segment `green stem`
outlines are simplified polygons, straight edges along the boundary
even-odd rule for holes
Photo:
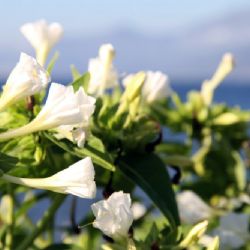
[[[53,202],[49,208],[44,214],[40,221],[37,224],[37,226],[31,233],[19,246],[16,250],[26,250],[31,246],[34,241],[44,230],[47,226],[48,224],[54,216],[57,210],[61,205],[63,202],[65,198],[65,196],[63,195],[56,195],[54,199],[53,198]]]
[[[47,234],[48,238],[48,242],[51,244],[53,243],[54,239],[54,235],[55,221],[53,217],[50,222],[49,221],[47,229],[48,235]]]
[[[8,187],[9,192],[8,209],[7,213],[8,213],[6,217],[8,222],[8,228],[6,234],[5,242],[5,246],[4,250],[10,250],[12,249],[13,239],[13,232],[15,220],[14,213],[14,201],[13,192],[11,184],[9,184]]]
[[[9,105],[10,107],[10,102],[8,102],[4,99],[6,98],[3,98],[3,95],[0,99],[0,112],[1,112],[5,111],[8,107]]]

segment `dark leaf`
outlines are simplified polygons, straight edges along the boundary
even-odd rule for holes
[[[177,207],[169,176],[165,166],[159,157],[153,154],[149,154],[147,155],[129,155],[121,159],[119,166],[122,172],[132,180],[132,181],[137,183],[151,199],[166,217],[171,225],[175,227],[180,224],[179,217]]]

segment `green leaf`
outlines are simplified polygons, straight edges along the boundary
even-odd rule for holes
[[[173,102],[177,109],[181,114],[185,113],[185,107],[177,93],[174,92],[171,96]]]
[[[145,244],[148,245],[152,245],[152,242],[153,244],[156,240],[157,241],[159,233],[159,231],[155,223],[153,223],[145,240]]]
[[[86,144],[84,148],[82,149],[79,148],[75,149],[76,154],[77,154],[83,157],[85,156],[89,156],[92,158],[93,162],[102,167],[106,169],[111,171],[115,171],[115,167],[111,161],[110,160],[110,156],[106,153],[99,151],[98,149]]]
[[[101,141],[97,138],[93,139],[93,136],[90,141],[85,144],[84,148],[78,148],[68,141],[62,140],[58,140],[50,134],[46,132],[44,132],[45,137],[62,149],[71,154],[80,158],[87,157],[85,156],[90,156],[95,164],[96,164],[106,169],[111,171],[115,171],[115,167],[112,162],[111,160],[111,156],[106,152],[104,147]]]
[[[49,63],[47,69],[48,73],[51,74],[55,64],[59,57],[59,52],[58,51],[56,52],[55,53]]]
[[[147,194],[168,220],[170,224],[173,228],[180,224],[178,212],[174,194],[168,174],[165,165],[157,155],[151,154],[146,155],[128,155],[121,159],[119,166],[122,172],[134,182],[141,187],[146,194]]]
[[[163,162],[164,160],[165,164],[173,166],[184,167],[188,167],[193,165],[193,161],[189,157],[181,155],[172,155],[170,156],[164,156],[163,158]]]
[[[17,164],[18,160],[18,158],[6,155],[7,154],[1,153],[0,154],[0,168],[3,172],[7,172],[11,169]]]
[[[161,246],[168,246],[175,245],[181,240],[183,235],[182,228],[183,227],[179,226],[172,230],[168,227],[165,227],[161,232],[162,237],[161,240]],[[169,249],[171,249],[170,247]]]
[[[97,149],[101,152],[105,153],[106,149],[105,151],[105,147],[102,141],[98,138],[92,135],[90,137],[89,135],[87,142],[88,146],[90,146]]]
[[[73,86],[73,87],[76,92],[80,87],[83,87],[86,92],[88,88],[88,84],[90,79],[90,73],[86,72],[88,73],[86,73],[79,77],[70,84]]]
[[[70,66],[72,75],[74,81],[81,77],[81,75],[75,66],[76,65],[72,65]]]
[[[155,149],[157,153],[163,153],[169,155],[177,154],[186,155],[188,154],[190,150],[190,146],[184,144],[180,142],[170,141],[165,141],[158,145],[157,145]]]

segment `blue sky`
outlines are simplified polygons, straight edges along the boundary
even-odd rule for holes
[[[1,24],[5,19],[4,25],[0,26],[1,33],[11,37],[22,23],[35,20],[40,18],[44,18],[50,21],[60,21],[68,32],[82,32],[93,33],[100,32],[118,27],[121,25],[131,27],[149,33],[160,32],[166,29],[173,29],[180,28],[217,17],[239,9],[239,10],[250,7],[250,0],[212,0],[208,1],[194,0],[175,1],[175,0],[91,0],[87,1],[83,0],[51,0],[53,1],[39,0],[0,0],[1,18]]]
[[[50,22],[56,21],[62,24],[65,30],[63,40],[55,47],[62,53],[55,71],[55,75],[70,76],[69,65],[74,64],[82,71],[86,71],[88,58],[96,56],[98,48],[102,43],[109,42],[113,43],[117,49],[116,64],[120,72],[129,72],[143,69],[162,70],[174,78],[191,78],[200,79],[210,76],[224,52],[234,52],[238,65],[235,78],[250,81],[250,32],[250,0],[212,0],[208,1],[196,0],[126,0],[49,0],[0,0],[0,30],[1,34],[0,45],[0,63],[0,78],[6,77],[17,61],[21,50],[34,56],[34,52],[19,31],[20,26],[25,23],[35,21],[43,18]]]

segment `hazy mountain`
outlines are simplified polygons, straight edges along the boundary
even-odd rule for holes
[[[204,79],[210,77],[219,62],[222,55],[226,52],[232,52],[236,57],[237,67],[233,74],[230,76],[229,81],[242,82],[250,82],[250,10],[246,10],[241,12],[233,13],[217,18],[206,23],[202,23],[190,28],[173,33],[165,32],[154,36],[141,33],[131,29],[123,28],[116,29],[111,32],[102,31],[102,34],[89,36],[81,34],[75,35],[65,34],[64,38],[57,47],[61,55],[54,72],[54,79],[70,78],[69,65],[73,63],[83,72],[87,69],[87,62],[90,57],[95,57],[99,46],[104,43],[109,42],[113,44],[117,50],[116,65],[120,72],[135,72],[139,70],[161,70],[169,74],[170,78],[185,83]],[[4,66],[0,66],[1,75],[6,75],[16,62],[20,50],[28,52],[32,51],[24,41],[20,41],[10,52],[8,49],[8,44],[0,47],[0,59],[5,61]],[[18,45],[22,46],[17,49]]]

